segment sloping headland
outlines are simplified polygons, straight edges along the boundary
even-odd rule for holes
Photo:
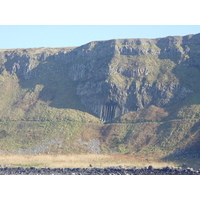
[[[200,137],[200,34],[194,35],[178,36],[154,39],[119,39],[104,41],[94,41],[79,47],[65,48],[39,48],[0,50],[0,153],[4,155],[8,154],[27,155],[50,154],[115,154],[137,156],[174,161],[194,158],[198,159],[200,155],[199,147]]]

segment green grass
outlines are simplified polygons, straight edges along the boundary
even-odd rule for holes
[[[29,148],[36,145],[52,139],[59,138],[65,142],[66,143],[73,141],[76,136],[77,132],[81,129],[82,125],[81,123],[67,122],[31,122],[23,121],[21,122],[13,122],[1,123],[0,126],[1,130],[5,130],[7,132],[7,136],[0,140],[0,142],[1,150],[6,151],[22,148]]]

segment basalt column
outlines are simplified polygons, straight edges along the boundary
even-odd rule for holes
[[[112,121],[115,117],[116,115],[117,103],[112,101],[108,101],[110,102],[106,102],[103,106],[102,104],[100,114],[100,119],[104,122],[112,122]]]

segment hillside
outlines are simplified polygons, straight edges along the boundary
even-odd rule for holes
[[[199,157],[200,123],[200,34],[195,35],[179,36],[154,39],[121,39],[91,42],[80,47],[13,49],[0,51],[0,154],[43,154],[100,153],[142,155],[163,158],[170,158],[170,156],[192,157]]]

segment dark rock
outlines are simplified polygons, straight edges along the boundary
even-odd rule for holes
[[[53,169],[47,168],[0,168],[0,174],[3,175],[200,175],[200,170],[188,169],[181,170],[177,169],[171,169],[167,167],[160,169],[154,169],[151,165],[147,168],[137,169],[133,168],[129,169],[121,168],[122,169],[109,167],[105,168],[51,168]]]
[[[153,166],[150,165],[148,168],[148,170],[153,170]]]

